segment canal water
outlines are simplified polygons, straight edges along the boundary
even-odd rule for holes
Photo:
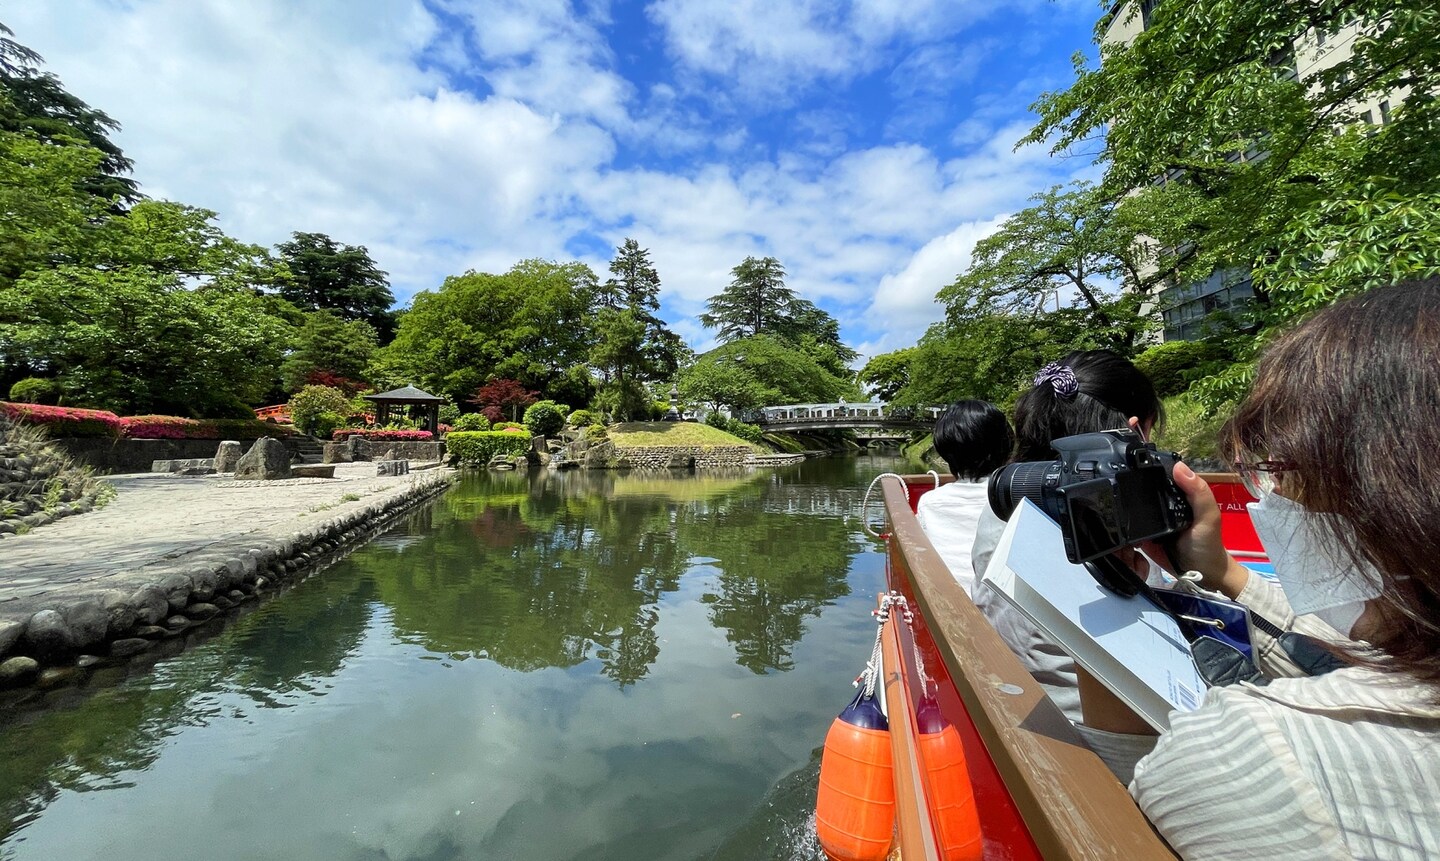
[[[51,702],[0,716],[0,859],[152,861],[157,858],[336,860],[563,859],[819,859],[809,825],[820,746],[873,642],[873,596],[883,588],[883,554],[861,533],[860,498],[874,474],[903,467],[901,461],[860,456],[742,474],[665,477],[581,472],[477,473],[339,563],[229,624],[201,644],[143,670],[105,671],[51,696]]]

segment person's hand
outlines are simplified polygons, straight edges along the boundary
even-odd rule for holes
[[[1145,547],[1147,553],[1163,565],[1168,561],[1173,573],[1200,572],[1202,586],[1234,598],[1248,581],[1249,572],[1229,555],[1222,544],[1220,511],[1213,493],[1206,482],[1182,462],[1175,465],[1173,475],[1176,484],[1186,495],[1194,515],[1192,525],[1164,545],[1159,554],[1155,543],[1148,543]]]

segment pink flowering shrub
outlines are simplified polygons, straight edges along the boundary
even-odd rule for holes
[[[214,429],[205,423],[198,420],[162,415],[142,415],[122,418],[121,435],[128,438],[159,439],[215,438],[210,436]]]
[[[430,441],[435,438],[430,431],[416,430],[371,429],[359,428],[342,428],[334,431],[332,439],[336,441],[343,441],[353,436],[357,436],[374,441],[403,441],[407,442]]]
[[[171,416],[153,415],[126,417],[121,420],[122,426],[120,436],[136,439],[226,439],[245,440],[256,439],[264,436],[283,437],[291,435],[291,429],[280,427],[271,422],[246,419],[193,419]]]
[[[121,428],[121,418],[109,411],[50,406],[36,404],[0,402],[0,410],[9,420],[41,426],[47,429],[51,437],[97,437],[118,436]]]

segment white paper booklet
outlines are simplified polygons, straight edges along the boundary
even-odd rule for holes
[[[1174,622],[1144,597],[1124,598],[1101,587],[1084,567],[1067,561],[1059,526],[1028,500],[1023,500],[1012,515],[982,580],[983,588],[994,588],[1091,674],[1158,730],[1167,730],[1171,710],[1189,711],[1198,707],[1206,686],[1195,667],[1185,639]]]

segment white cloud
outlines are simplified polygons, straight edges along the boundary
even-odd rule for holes
[[[699,74],[719,78],[750,99],[780,100],[818,82],[851,80],[874,69],[893,43],[924,43],[946,37],[995,11],[995,4],[968,0],[733,0],[722,4],[705,0],[657,0],[648,7],[648,14],[665,32],[666,48],[681,66]]]
[[[844,114],[817,112],[802,118],[813,134],[776,144],[686,95],[679,79],[633,85],[618,74],[606,35],[608,7],[552,0],[530,4],[452,0],[436,15],[419,2],[306,3],[259,0],[239,6],[183,0],[141,0],[125,5],[93,0],[84,4],[23,4],[5,13],[21,41],[39,50],[72,90],[125,124],[118,138],[146,192],[217,210],[226,231],[246,241],[273,245],[295,230],[326,232],[342,242],[367,245],[402,299],[468,268],[499,272],[528,256],[572,260],[571,246],[617,245],[628,235],[652,250],[675,327],[700,348],[711,338],[692,319],[745,255],[774,255],[788,267],[792,288],[832,309],[854,341],[922,325],[922,260],[950,260],[929,293],[963,269],[933,247],[1085,166],[1053,162],[1040,148],[1011,149],[1026,127],[997,110],[969,132],[962,156],[946,158],[917,143],[857,146],[846,137]],[[663,24],[665,44],[692,70],[788,70],[800,80],[855,74],[882,54],[888,39],[909,45],[904,88],[928,90],[952,53],[912,47],[973,19],[965,2],[747,2],[731,5],[659,0],[648,13]],[[710,152],[706,158],[646,160],[650,154]]]
[[[1001,214],[987,220],[968,222],[928,242],[916,252],[900,270],[882,277],[867,314],[887,322],[882,336],[863,345],[868,356],[912,345],[928,325],[944,318],[943,308],[935,301],[936,293],[968,268],[974,247],[978,242],[996,231],[1009,215]]]

